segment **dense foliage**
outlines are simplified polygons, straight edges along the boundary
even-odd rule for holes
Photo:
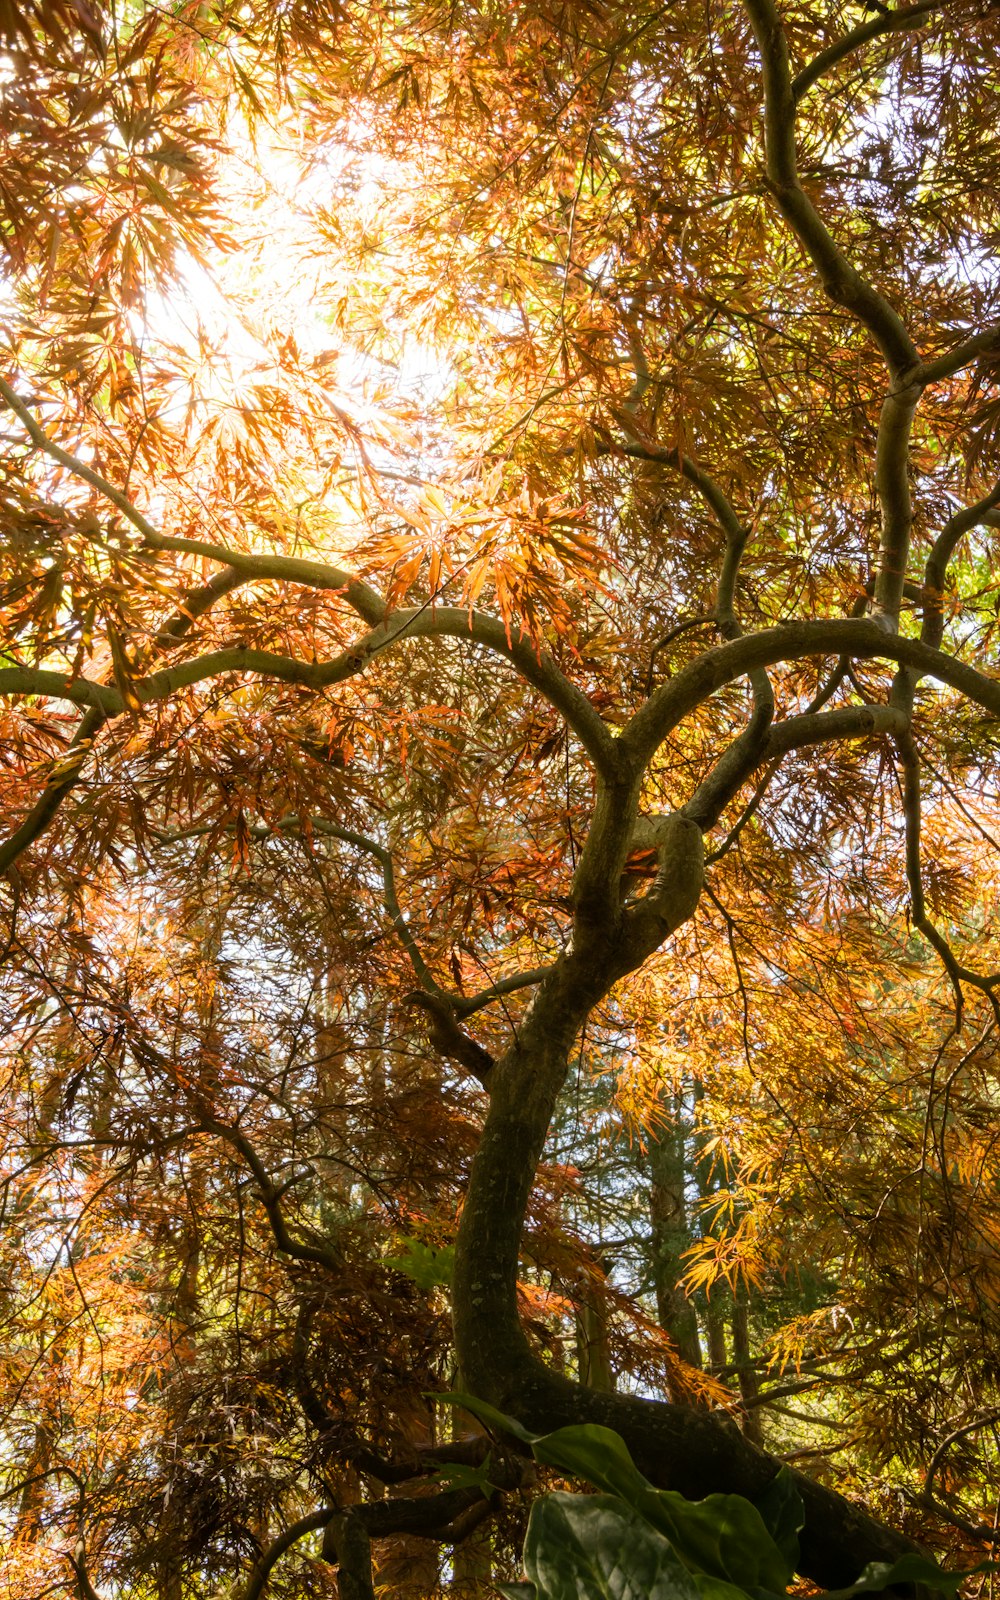
[[[483,1594],[515,1575],[538,1468],[429,1397],[460,1384],[539,1434],[578,1424],[615,1429],[660,1490],[762,1499],[785,1462],[804,1510],[798,1571],[833,1588],[924,1543],[971,1567],[995,1541],[1000,1359],[997,841],[1000,276],[997,272],[1000,12],[986,0],[857,7],[825,0],[216,0],[3,0],[0,4],[0,412],[1,1060],[0,1525],[9,1600],[335,1594]]]

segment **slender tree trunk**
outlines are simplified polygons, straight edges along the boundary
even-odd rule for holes
[[[726,1337],[726,1319],[720,1296],[717,1292],[713,1301],[710,1297],[706,1318],[706,1329],[710,1370],[721,1372],[728,1364],[728,1353]]]
[[[755,1444],[762,1445],[762,1438],[760,1412],[755,1403],[759,1393],[759,1382],[752,1360],[749,1331],[747,1290],[738,1292],[734,1302],[732,1320],[733,1356],[737,1369],[737,1378],[744,1407],[741,1423],[744,1434]]]
[[[688,1131],[683,1114],[683,1096],[671,1096],[670,1121],[658,1126],[649,1138],[647,1159],[650,1182],[649,1206],[655,1294],[660,1325],[672,1338],[683,1360],[692,1366],[701,1367],[703,1359],[696,1310],[680,1285],[683,1252],[692,1242],[688,1213],[687,1187],[689,1178],[686,1156],[686,1136]]]
[[[593,1284],[586,1279],[581,1285],[576,1306],[576,1334],[578,1370],[580,1381],[595,1389],[610,1391],[615,1388],[615,1379],[610,1357],[608,1331],[607,1310]]]

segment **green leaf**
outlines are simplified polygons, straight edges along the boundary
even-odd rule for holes
[[[630,1506],[614,1496],[585,1496],[555,1492],[536,1501],[531,1511],[524,1552],[525,1570],[536,1590],[537,1600],[700,1600],[696,1582],[667,1544]]]
[[[623,1440],[613,1430],[594,1424],[579,1424],[565,1427],[535,1439],[532,1446],[534,1455],[539,1462],[583,1478],[595,1486],[617,1495],[636,1508],[638,1500],[652,1488],[636,1467]]]
[[[459,1463],[446,1463],[439,1467],[433,1475],[436,1481],[450,1488],[479,1488],[487,1497],[496,1486],[489,1477],[492,1465],[492,1457],[488,1454],[483,1463],[477,1467]]]
[[[869,1563],[854,1584],[844,1589],[826,1592],[820,1600],[850,1600],[856,1594],[879,1592],[898,1585],[921,1585],[941,1593],[954,1595],[968,1578],[976,1574],[1000,1571],[1000,1562],[985,1561],[971,1569],[947,1572],[930,1559],[914,1553],[902,1557],[894,1563]]]
[[[515,1583],[495,1583],[496,1590],[507,1600],[537,1600],[537,1592],[534,1584],[527,1582],[519,1582]]]
[[[792,1473],[787,1467],[782,1467],[770,1482],[766,1490],[753,1501],[768,1531],[786,1562],[790,1577],[797,1569],[799,1557],[799,1534],[804,1523],[804,1506]]]
[[[783,1595],[795,1571],[792,1563],[772,1537],[756,1505],[741,1496],[716,1494],[692,1503],[679,1494],[654,1489],[635,1466],[622,1439],[614,1431],[591,1424],[564,1428],[535,1441],[532,1448],[538,1461],[582,1477],[599,1488],[619,1496],[669,1540],[690,1570],[744,1589],[757,1587]]]
[[[494,1433],[507,1434],[517,1438],[530,1445],[538,1436],[529,1432],[515,1419],[503,1413],[496,1408],[474,1396],[462,1392],[430,1393],[429,1398],[467,1411]]]
[[[454,1246],[436,1247],[430,1246],[417,1239],[403,1236],[399,1240],[400,1254],[385,1257],[385,1265],[405,1275],[421,1289],[428,1291],[436,1287],[447,1286],[451,1283],[454,1255]]]

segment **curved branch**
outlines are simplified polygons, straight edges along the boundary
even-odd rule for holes
[[[944,629],[943,597],[948,566],[961,538],[973,528],[984,523],[1000,502],[1000,482],[993,490],[973,504],[955,513],[947,522],[933,544],[925,566],[923,595],[924,615],[921,637],[924,642],[939,649]]]
[[[820,52],[792,81],[792,95],[796,102],[832,67],[874,38],[889,33],[910,31],[923,27],[933,13],[941,9],[943,0],[922,0],[922,3],[894,11],[885,11],[858,25]]]
[[[194,588],[181,600],[173,614],[160,627],[153,636],[153,648],[161,652],[168,651],[185,638],[195,622],[199,620],[221,599],[248,581],[247,574],[231,564],[204,583]]]
[[[817,271],[829,298],[849,309],[870,332],[883,355],[891,374],[901,375],[919,367],[919,353],[896,310],[858,271],[835,241],[802,187],[798,174],[795,131],[795,103],[785,34],[775,0],[744,0],[762,59],[764,87],[765,151],[766,174],[777,205]]]
[[[563,716],[599,768],[615,770],[615,744],[610,732],[585,695],[564,676],[549,656],[537,652],[524,635],[509,641],[503,623],[489,616],[452,607],[416,607],[395,614],[391,622],[380,625],[332,661],[311,663],[248,647],[236,647],[212,652],[135,679],[132,686],[140,703],[149,704],[166,698],[179,689],[231,673],[249,673],[318,689],[329,687],[355,676],[381,651],[404,640],[445,636],[485,646],[508,660],[527,683],[538,690]],[[0,695],[37,695],[100,708],[109,718],[121,715],[125,708],[122,695],[116,688],[48,669],[14,666],[0,668]]]
[[[631,441],[624,453],[672,466],[697,489],[717,520],[726,542],[718,584],[713,618],[723,638],[740,638],[742,631],[736,614],[736,598],[739,569],[750,531],[740,518],[721,486],[689,457],[676,449],[659,445],[642,435],[629,412],[616,416]],[[766,671],[759,668],[749,673],[754,711],[744,739],[748,749],[755,746],[774,713],[774,697]],[[647,677],[650,684],[655,655],[678,634],[676,628],[659,640],[651,652]],[[692,621],[681,627],[696,625]]]
[[[652,692],[655,663],[658,655],[684,634],[698,627],[715,626],[716,620],[714,614],[694,616],[683,620],[666,631],[656,640],[650,649],[645,682],[645,691],[647,695]]]
[[[923,1495],[932,1496],[933,1492],[934,1480],[946,1453],[952,1444],[985,1427],[995,1425],[1000,1419],[1000,1409],[994,1408],[977,1414],[974,1418],[948,1433],[936,1448],[924,1474]],[[995,1530],[990,1530],[995,1536]]]
[[[428,1033],[431,1043],[439,1054],[462,1065],[488,1089],[494,1062],[493,1055],[457,1025],[453,1008],[446,997],[436,997],[422,991],[415,991],[405,998],[409,1004],[420,1009],[428,1019]]]
[[[936,358],[921,363],[916,375],[922,385],[928,385],[953,375],[983,355],[1000,351],[1000,325],[994,325],[969,336],[949,351]]]
[[[555,707],[578,737],[600,773],[617,771],[617,752],[610,731],[585,695],[562,673],[553,660],[520,635],[515,640],[501,622],[487,615],[451,607],[432,609],[419,605],[385,620],[333,661],[315,664],[245,647],[218,651],[134,679],[130,685],[140,705],[162,700],[177,690],[227,673],[249,672],[315,688],[327,687],[353,677],[383,650],[407,638],[450,637],[482,645],[507,659],[522,677]],[[39,695],[92,707],[95,715],[82,729],[81,738],[90,738],[104,722],[122,715],[126,708],[120,689],[44,668],[0,667],[0,695]],[[45,795],[0,853],[0,871],[41,834],[76,781],[83,763],[80,758],[68,772],[65,784]],[[163,649],[183,638],[191,622],[224,593],[244,580],[241,568],[230,568],[194,592],[160,632]],[[391,882],[387,882],[387,904],[422,984],[434,985],[401,915]],[[382,848],[349,833],[347,839],[375,852]]]
[[[247,579],[282,581],[322,590],[331,590],[339,593],[362,619],[374,627],[387,616],[386,603],[372,587],[347,571],[317,560],[274,554],[254,554],[191,539],[157,534],[155,540],[147,537],[145,542],[158,550],[190,554],[235,568]]]
[[[834,239],[800,183],[797,165],[795,122],[796,105],[783,26],[774,0],[745,0],[762,59],[764,85],[765,165],[770,190],[780,211],[813,264],[829,297],[850,310],[871,334],[885,360],[891,378],[879,421],[875,479],[882,513],[881,541],[874,602],[880,613],[897,625],[908,556],[912,516],[908,469],[910,429],[923,386],[929,379],[921,365],[919,353],[901,318],[885,297],[857,270]]]
[[[0,396],[22,423],[32,443],[73,475],[93,488],[114,506],[140,534],[145,545],[154,549],[194,554],[240,571],[246,577],[273,578],[342,591],[349,604],[371,625],[381,621],[386,613],[385,603],[374,590],[350,573],[324,563],[283,556],[253,555],[194,540],[166,536],[157,529],[121,490],[79,458],[53,441],[9,384],[0,377]]]
[[[909,720],[903,712],[889,705],[844,706],[825,713],[804,714],[786,719],[770,728],[763,760],[770,761],[794,750],[842,739],[864,738],[905,733]]]
[[[587,698],[544,651],[537,651],[527,635],[508,635],[503,623],[481,611],[468,611],[460,606],[420,606],[396,612],[331,661],[308,662],[251,648],[213,651],[133,680],[134,692],[141,702],[159,701],[180,688],[231,672],[246,672],[315,688],[328,688],[355,676],[388,647],[415,638],[451,638],[482,646],[503,658],[560,713],[600,772],[613,773],[618,766],[610,731]],[[56,690],[34,690],[26,677],[24,689],[12,688],[5,693],[60,693]],[[22,669],[0,669],[0,695],[7,673]],[[78,689],[62,698],[84,698]]]
[[[205,1131],[214,1133],[233,1148],[244,1160],[255,1180],[263,1207],[279,1250],[292,1259],[321,1266],[338,1275],[344,1265],[341,1256],[331,1245],[313,1245],[293,1238],[280,1205],[282,1190],[276,1185],[253,1145],[237,1126],[225,1123],[204,1106],[197,1107],[200,1122]]]
[[[72,703],[101,710],[109,719],[121,715],[125,709],[123,698],[118,689],[49,669],[19,666],[0,666],[0,697],[35,696],[68,701]]]
[[[465,997],[453,996],[453,1007],[456,1015],[466,1017],[503,997],[526,987],[536,986],[553,971],[554,962],[536,968],[510,974],[497,980],[473,996]]]
[[[325,1528],[339,1514],[336,1507],[323,1507],[303,1516],[283,1531],[273,1542],[255,1565],[243,1588],[239,1591],[238,1600],[258,1600],[265,1588],[271,1572],[282,1556],[297,1542],[310,1533]]]
[[[12,834],[0,844],[0,873],[6,872],[20,854],[34,842],[51,823],[63,801],[79,781],[84,766],[92,750],[95,736],[108,719],[102,708],[91,706],[84,714],[65,753],[57,762],[42,794]]]
[[[4,872],[48,827],[66,798],[79,782],[97,734],[109,718],[109,713],[99,707],[91,706],[85,713],[64,755],[56,762],[41,796],[12,835],[0,845],[0,873]],[[158,653],[166,652],[182,642],[194,623],[209,611],[216,602],[246,581],[243,574],[230,567],[190,592],[154,635],[153,648]]]
[[[486,643],[510,660],[523,677],[556,705],[567,708],[585,746],[610,774],[609,787],[630,789],[645,764],[677,723],[723,686],[758,667],[830,654],[897,661],[952,687],[992,713],[1000,716],[1000,682],[975,668],[921,642],[888,633],[878,619],[824,619],[783,624],[746,635],[709,650],[653,692],[615,740],[588,700],[543,656],[538,659],[526,643],[507,647],[502,623],[474,614],[470,629],[466,613],[453,607],[429,614],[418,608],[406,615],[393,638],[378,641],[377,649],[403,638],[445,636]],[[377,648],[372,645],[363,658],[359,649],[327,662],[306,662],[260,650],[237,648],[213,652],[134,681],[133,688],[141,703],[161,701],[180,688],[230,673],[245,673],[321,689],[359,672]],[[0,695],[37,695],[100,707],[109,717],[123,714],[124,703],[117,689],[47,669],[0,667]]]
[[[769,787],[780,766],[780,756],[768,764],[753,793],[734,824],[720,846],[705,856],[705,867],[713,865],[725,856],[737,841],[744,830],[758,810]]]
[[[944,593],[948,565],[961,538],[975,526],[992,521],[996,516],[995,508],[1000,501],[1000,483],[995,489],[972,505],[956,513],[949,519],[933,544],[925,566],[924,581],[920,593],[923,615],[920,640],[934,648],[940,648],[944,630]],[[907,667],[899,667],[890,692],[890,703],[908,712],[912,711],[915,692],[922,674]]]
[[[964,1005],[963,982],[981,991],[990,1002],[996,1022],[1000,1024],[1000,998],[996,993],[1000,980],[1000,973],[986,977],[959,963],[948,942],[927,915],[922,877],[921,854],[921,802],[918,753],[909,729],[895,737],[901,770],[905,829],[905,856],[907,880],[910,892],[912,923],[937,953],[951,981],[955,996],[956,1027],[961,1027]]]
[[[322,818],[317,818],[311,823],[316,831],[350,844],[372,855],[382,868],[384,903],[397,934],[406,952],[418,980],[428,993],[437,997],[448,998],[428,968],[399,903],[396,887],[394,866],[390,852],[376,841],[364,835]]]
[[[329,1522],[324,1539],[323,1552],[324,1558],[337,1568],[337,1586],[340,1600],[375,1600],[369,1533],[359,1514],[361,1507],[350,1507]]]
[[[684,814],[705,830],[714,826],[722,812],[755,769],[779,760],[791,751],[837,740],[871,737],[881,734],[904,734],[909,728],[909,716],[894,706],[843,706],[830,712],[807,713],[786,719],[770,727],[752,762],[733,761],[727,768],[725,755],[682,809]]]
[[[87,1571],[82,1540],[73,1554],[66,1553],[66,1560],[74,1571],[81,1600],[100,1600]]]
[[[0,377],[0,396],[20,420],[34,445],[76,477],[85,482],[113,504],[141,535],[152,544],[156,544],[160,536],[157,530],[133,504],[126,495],[78,457],[67,451],[50,438],[18,395],[4,379]]]
[[[747,673],[750,667],[823,655],[849,655],[864,659],[894,660],[948,685],[1000,717],[1000,682],[961,661],[920,642],[889,633],[878,618],[807,621],[780,625],[713,648],[659,687],[637,711],[618,738],[619,750],[627,762],[643,766],[680,720],[723,685]]]

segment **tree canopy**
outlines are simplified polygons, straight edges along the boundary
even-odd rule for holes
[[[987,0],[852,5],[836,0],[176,0],[3,0],[0,4],[0,418],[1,911],[0,1525],[10,1600],[310,1595],[484,1595],[513,1572],[539,1468],[435,1396],[460,1388],[540,1434],[577,1422],[616,1429],[650,1482],[684,1494],[763,1495],[785,1461],[804,1500],[800,1574],[830,1586],[922,1545],[974,1562],[996,1542],[1000,1352],[997,834],[1000,463],[1000,11]]]

